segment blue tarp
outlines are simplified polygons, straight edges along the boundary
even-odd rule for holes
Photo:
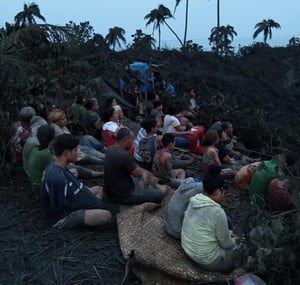
[[[138,90],[142,93],[146,93],[144,92],[150,93],[154,93],[155,91],[154,76],[152,72],[149,72],[149,66],[147,63],[141,62],[135,62],[131,64],[129,64],[129,69],[132,71],[138,71],[140,75],[139,80],[140,85],[139,83],[140,89]],[[171,83],[164,81],[163,82],[164,86],[168,91],[171,97],[176,97],[176,92],[174,87]],[[121,89],[125,89],[126,85],[126,83],[122,80],[120,80],[120,85]]]

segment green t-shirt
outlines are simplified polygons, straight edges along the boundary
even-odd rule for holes
[[[70,114],[70,119],[73,121],[81,123],[85,114],[87,111],[85,107],[79,104],[74,103],[71,105]]]
[[[36,184],[40,184],[42,180],[43,174],[44,171],[50,162],[54,161],[54,156],[53,156],[48,148],[41,150],[40,151],[38,147],[34,147],[30,154],[28,165],[28,169],[31,182]]]

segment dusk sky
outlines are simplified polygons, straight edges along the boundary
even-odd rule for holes
[[[71,20],[77,24],[88,20],[94,28],[95,32],[105,36],[110,28],[115,26],[122,27],[126,33],[126,39],[129,44],[132,40],[131,35],[135,33],[136,29],[140,29],[147,34],[152,34],[152,25],[149,25],[146,29],[144,17],[153,9],[157,8],[159,4],[163,4],[173,13],[176,1],[174,0],[119,0],[59,0],[36,0],[35,3],[39,6],[41,13],[46,19],[47,23],[55,25],[64,25]],[[254,42],[252,38],[255,24],[265,19],[272,19],[281,25],[281,29],[274,29],[272,41],[267,41],[273,46],[287,46],[289,38],[296,37],[300,37],[300,0],[253,0],[249,1],[235,0],[221,0],[221,25],[232,25],[238,34],[234,41],[234,45],[249,45]],[[204,46],[208,49],[208,39],[211,30],[216,24],[216,6],[217,0],[189,0],[189,13],[188,32],[187,39]],[[4,27],[5,22],[13,23],[15,14],[23,10],[24,3],[29,3],[32,1],[14,0],[5,1],[1,0],[0,5],[1,16],[0,19],[0,27]],[[169,25],[174,29],[181,39],[183,39],[185,15],[185,1],[183,0],[177,8],[175,15],[175,19],[168,19]],[[168,47],[170,48],[178,46],[178,42],[174,36],[165,25],[162,28],[162,47]],[[153,38],[158,39],[158,34],[155,30]],[[256,41],[262,41],[263,37],[259,35]]]

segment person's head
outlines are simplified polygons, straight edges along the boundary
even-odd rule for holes
[[[154,116],[150,116],[148,117],[141,123],[141,127],[145,129],[147,134],[152,133],[156,133],[157,129],[157,122],[155,117]]]
[[[96,112],[99,110],[99,107],[97,99],[93,97],[94,98],[89,98],[85,104],[85,108],[89,111]]]
[[[216,202],[219,203],[224,199],[225,190],[225,180],[224,176],[220,175],[221,171],[221,167],[216,165],[212,165],[209,167],[209,171],[208,173],[205,177],[203,181],[203,183],[204,193]]]
[[[163,103],[159,100],[157,101],[153,101],[153,109],[154,109],[159,112],[162,112],[163,108]]]
[[[21,122],[25,124],[29,125],[30,123],[31,118],[36,115],[36,112],[34,108],[30,106],[28,106],[21,108],[21,109],[19,114]]]
[[[48,148],[49,144],[53,141],[55,134],[54,128],[50,125],[43,125],[39,127],[37,131],[37,138],[39,142],[39,149],[41,150],[47,148]]]
[[[116,137],[116,143],[118,143],[125,151],[130,150],[133,144],[134,140],[135,137],[133,132],[128,128],[126,127],[124,127],[118,130]]]
[[[222,129],[227,133],[225,134],[232,135],[233,133],[233,127],[232,123],[228,122],[230,121],[226,121],[222,123]]]
[[[219,137],[219,141],[222,141],[223,142],[227,140],[228,138],[227,133],[222,129],[221,129],[217,130],[217,132]]]
[[[64,134],[57,136],[54,140],[52,147],[54,154],[56,157],[60,157],[64,156],[68,162],[76,162],[77,160],[77,153],[78,149],[79,141],[74,135],[70,134]]]
[[[105,109],[102,114],[102,117],[101,118],[104,123],[111,121],[116,122],[118,119],[118,111],[117,111],[112,107],[108,107],[110,108]]]
[[[40,116],[33,116],[30,121],[31,132],[31,136],[34,137],[38,136],[37,135],[37,131],[40,126],[46,125],[48,124],[46,120]]]
[[[81,105],[85,104],[86,98],[83,97],[83,95],[79,95],[75,97],[75,103],[78,104],[83,104]]]
[[[116,98],[113,96],[109,96],[105,99],[104,106],[105,110],[106,108],[113,107],[113,106],[118,104]]]
[[[116,110],[114,111],[117,111],[118,115],[118,119],[122,119],[124,115],[123,111],[120,105],[115,105],[112,107]]]
[[[187,93],[192,97],[195,97],[196,95],[195,89],[192,87],[191,87],[187,89]]]
[[[174,104],[170,104],[168,107],[167,112],[167,114],[171,115],[175,115],[177,110],[176,106]]]
[[[174,148],[175,144],[175,136],[171,133],[165,133],[162,138],[162,143],[163,147],[167,147]]]
[[[48,118],[49,123],[53,123],[57,125],[62,128],[66,126],[68,121],[67,120],[66,115],[64,111],[60,109],[54,109],[49,113]]]
[[[216,130],[208,130],[205,135],[202,142],[203,146],[205,146],[206,147],[215,145],[217,142],[218,144],[219,138],[218,134]]]

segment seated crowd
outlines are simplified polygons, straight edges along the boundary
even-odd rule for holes
[[[226,192],[225,179],[234,177],[243,165],[240,152],[234,149],[237,141],[233,133],[233,125],[227,121],[214,123],[208,130],[192,123],[193,117],[199,109],[195,102],[193,88],[187,93],[189,105],[177,107],[170,105],[166,114],[163,113],[163,104],[159,99],[152,103],[153,108],[143,120],[136,136],[133,131],[123,125],[124,114],[116,98],[108,98],[100,115],[98,102],[96,98],[85,100],[81,97],[76,99],[69,114],[84,130],[85,134],[77,135],[71,133],[66,111],[59,109],[53,109],[48,114],[47,120],[37,115],[33,107],[23,107],[20,112],[20,122],[14,124],[12,142],[18,161],[22,161],[25,171],[31,182],[34,193],[40,197],[43,211],[48,222],[55,228],[73,228],[80,225],[91,226],[103,226],[111,223],[111,213],[105,209],[104,199],[111,203],[131,205],[147,202],[160,203],[168,192],[157,184],[166,184],[177,189],[172,195],[165,213],[165,223],[168,234],[181,240],[182,248],[189,257],[203,268],[208,270],[225,271],[233,269],[237,251],[236,237],[230,229],[229,219],[220,205]],[[205,176],[203,182],[199,182],[197,177],[190,177],[187,168],[201,157]],[[88,187],[81,179],[104,177],[104,186]],[[176,154],[175,147],[188,148],[189,156],[184,159]],[[100,167],[102,171],[96,171],[92,165]],[[250,185],[252,179],[248,178],[246,187]]]

